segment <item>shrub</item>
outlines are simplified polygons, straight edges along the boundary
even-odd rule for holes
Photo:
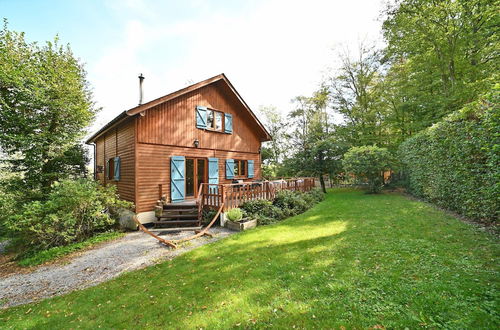
[[[7,221],[9,217],[15,214],[16,206],[16,197],[14,194],[6,192],[0,189],[0,238],[8,235],[8,229],[6,226]]]
[[[450,115],[441,122],[413,136],[401,144],[399,151],[407,178],[407,188],[409,192],[445,208],[452,210],[471,218],[484,221],[493,222],[498,220],[500,200],[500,140],[498,132],[500,132],[499,90],[498,85],[493,92],[479,100]]]
[[[202,215],[202,223],[205,224],[205,225],[210,223],[213,218],[217,213],[217,211],[213,209],[204,209]]]
[[[289,215],[292,215],[304,212],[306,210],[312,206],[307,204],[303,197],[303,193],[294,191],[287,190],[283,190],[276,193],[276,196],[273,202],[274,205],[289,213]]]
[[[116,211],[120,208],[130,208],[133,204],[118,199],[115,186],[104,187],[93,180],[85,179],[79,180],[66,180],[54,183],[46,200],[26,203],[16,214],[9,217],[5,224],[9,231],[15,235],[16,241],[31,250],[37,250],[66,245],[75,242],[80,242],[100,232],[106,231],[116,225]]]
[[[387,149],[374,146],[363,146],[361,147],[353,147],[344,155],[343,164],[345,172],[353,174],[358,179],[363,179],[367,180],[369,187],[369,191],[372,193],[378,193],[383,186],[383,171],[390,169],[392,161],[392,157],[390,153]]]
[[[235,221],[233,222],[240,221],[243,217],[243,213],[241,209],[237,208],[232,208],[234,209],[230,209],[227,213],[227,216],[230,221]]]
[[[247,214],[245,215],[253,215],[263,213],[263,210],[268,208],[268,207],[272,205],[272,202],[267,200],[251,200],[245,202],[240,206],[242,210]]]
[[[314,189],[305,193],[295,191],[283,190],[276,193],[275,199],[271,202],[266,200],[254,200],[248,201],[242,204],[241,207],[245,212],[247,216],[257,219],[259,225],[264,225],[271,224],[297,214],[304,212],[318,202],[324,199],[324,193],[319,189]]]

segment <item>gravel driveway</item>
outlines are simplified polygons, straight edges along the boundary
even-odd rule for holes
[[[5,308],[23,304],[93,286],[113,278],[124,272],[142,268],[174,257],[197,247],[221,239],[235,232],[217,226],[209,231],[215,236],[211,238],[206,236],[193,240],[174,250],[164,246],[150,236],[142,232],[133,232],[119,239],[100,245],[93,249],[85,251],[63,264],[59,263],[38,267],[33,272],[25,274],[16,274],[6,277],[0,278],[0,308]],[[192,232],[182,232],[175,234],[160,235],[167,239],[177,239],[192,235]]]

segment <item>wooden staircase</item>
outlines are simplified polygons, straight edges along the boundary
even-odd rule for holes
[[[161,215],[157,211],[157,220],[153,223],[155,228],[161,227],[170,229],[171,230],[196,230],[201,228],[201,220],[199,216],[199,210],[196,202],[187,202],[183,203],[175,203],[163,204],[162,208]]]

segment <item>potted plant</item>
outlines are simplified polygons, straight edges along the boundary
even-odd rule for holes
[[[242,231],[253,228],[257,226],[257,220],[245,218],[243,218],[243,211],[239,208],[234,208],[226,212],[226,216],[227,220],[225,224],[226,227],[232,230],[238,231]]]

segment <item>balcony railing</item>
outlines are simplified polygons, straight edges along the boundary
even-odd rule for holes
[[[201,183],[197,199],[200,215],[204,207],[217,209],[224,202],[224,211],[238,207],[246,201],[259,199],[272,200],[275,198],[277,192],[283,190],[287,190],[307,192],[314,188],[315,184],[314,178],[296,178],[292,179],[286,179],[270,181],[250,182],[227,184],[215,184]]]

